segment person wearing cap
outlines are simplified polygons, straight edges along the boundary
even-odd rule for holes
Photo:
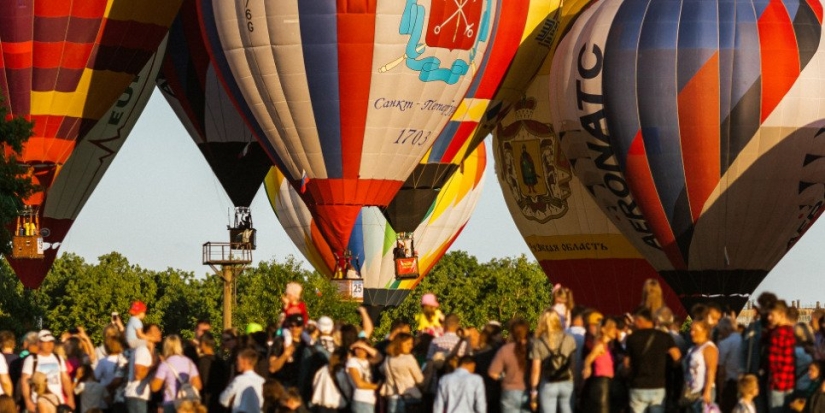
[[[145,317],[147,308],[146,304],[141,301],[134,301],[130,308],[130,314],[131,316],[127,323],[125,334],[125,336],[130,348],[134,349],[142,345],[146,345],[146,337],[143,333],[143,325],[142,321]]]
[[[21,379],[21,388],[26,408],[30,412],[36,411],[36,396],[32,391],[30,380],[36,371],[46,375],[49,391],[57,396],[62,404],[66,404],[73,408],[75,407],[72,382],[68,374],[65,361],[54,354],[55,338],[49,330],[41,330],[38,334],[39,349],[38,353],[26,358],[23,364]]]
[[[289,334],[289,339],[285,335],[276,337],[273,341],[271,354],[269,358],[269,373],[285,387],[297,387],[306,401],[310,400],[312,392],[312,379],[314,375],[314,363],[309,362],[313,352],[301,338],[305,322],[302,314],[293,314],[286,317],[283,324],[284,328]]]
[[[332,353],[336,347],[333,335],[334,326],[334,322],[329,316],[323,316],[318,319],[317,326],[319,334],[318,342],[328,353]]]
[[[415,314],[416,331],[423,332],[437,337],[443,334],[442,322],[444,319],[444,315],[439,309],[439,304],[434,293],[427,293],[422,296],[421,307],[421,313]]]

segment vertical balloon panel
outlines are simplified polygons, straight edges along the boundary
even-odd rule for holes
[[[554,124],[562,136],[563,146],[580,176],[588,176],[597,193],[596,200],[625,234],[640,248],[686,304],[712,299],[740,307],[767,274],[819,216],[825,178],[820,130],[825,123],[822,30],[823,7],[819,1],[784,1],[740,3],[688,1],[681,8],[659,2],[610,0],[599,3],[577,22],[555,63],[551,92],[555,98],[567,98],[568,104],[554,115]]]

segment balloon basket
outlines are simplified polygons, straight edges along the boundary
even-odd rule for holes
[[[37,235],[28,236],[24,235],[14,235],[12,242],[13,249],[12,251],[11,258],[18,259],[40,259],[44,258],[43,238]]]
[[[362,279],[333,279],[332,281],[336,286],[341,297],[348,300],[359,302],[363,302],[364,294],[364,287]]]

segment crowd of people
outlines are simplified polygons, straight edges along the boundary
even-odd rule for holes
[[[365,309],[360,309],[361,325],[338,323],[326,316],[310,319],[298,282],[286,285],[281,319],[266,326],[256,323],[214,334],[208,320],[196,323],[192,341],[162,331],[159,325],[142,323],[148,306],[139,301],[133,303],[125,326],[116,312],[103,330],[103,343],[96,347],[82,326],[55,337],[49,330],[27,333],[18,341],[11,332],[0,332],[0,413],[195,412],[434,412],[657,413],[765,413],[796,412],[825,413],[825,311],[815,310],[808,321],[801,321],[799,311],[769,292],[758,296],[756,316],[746,325],[738,325],[735,312],[711,303],[697,305],[689,310],[689,327],[663,304],[661,287],[655,279],[643,285],[644,301],[633,313],[605,317],[597,309],[575,306],[572,290],[557,285],[552,300],[534,325],[520,318],[477,326],[464,325],[458,314],[443,314],[435,294],[422,296],[420,313],[412,320],[395,320],[388,335],[374,340],[372,322]]]

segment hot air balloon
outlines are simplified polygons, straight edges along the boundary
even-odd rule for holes
[[[551,116],[573,169],[606,214],[668,282],[688,309],[695,302],[714,300],[740,308],[760,282],[816,219],[825,196],[825,139],[820,138],[825,119],[822,68],[825,58],[821,41],[823,8],[819,1],[755,1],[739,2],[690,0],[679,2],[603,0],[583,13],[559,47],[552,66],[550,99],[561,103]]]
[[[430,206],[425,216],[414,231],[415,247],[418,255],[419,273],[415,278],[396,278],[394,249],[398,248],[396,231],[392,228],[380,210],[375,207],[365,207],[361,209],[347,247],[354,257],[352,261],[363,280],[363,301],[365,305],[378,309],[398,305],[432,268],[446,252],[468,221],[479,199],[483,185],[486,163],[486,149],[483,144],[458,168]],[[299,194],[275,167],[265,179],[265,187],[272,206],[291,239],[312,265],[321,273],[331,278],[336,269],[336,261],[329,243],[324,238],[312,216]],[[344,295],[353,296],[353,291],[345,291]]]
[[[551,58],[549,58],[528,88],[525,95],[501,121],[493,133],[493,153],[496,161],[497,177],[507,206],[519,231],[551,282],[571,288],[575,293],[577,303],[596,308],[608,314],[621,314],[632,311],[642,303],[642,287],[647,279],[656,279],[663,288],[665,303],[676,313],[684,317],[685,313],[676,295],[652,267],[598,207],[581,181],[573,173],[573,169],[561,149],[559,139],[550,123],[549,76]]]
[[[42,189],[24,202],[37,215],[45,250],[36,255],[42,258],[24,262],[10,257],[10,263],[26,287],[40,286],[56,254],[56,250],[63,237],[124,137],[131,114],[138,114],[138,88],[131,83],[153,57],[180,5],[180,1],[162,1],[128,2],[121,0],[97,0],[81,2],[38,2],[24,0],[0,4],[0,47],[3,53],[0,62],[0,85],[11,115],[24,117],[34,123],[34,133],[25,146],[19,160],[28,165],[34,182]],[[69,165],[71,155],[87,142],[101,150],[89,147],[85,156],[93,164],[77,165],[78,171],[64,181],[66,185],[53,208],[46,204],[52,187],[58,184]]]
[[[195,0],[185,0],[181,11],[170,28],[165,58],[157,80],[158,87],[204,156],[234,206],[248,208],[259,189],[272,164],[221,84],[210,61],[199,22]]]
[[[343,256],[362,206],[387,206],[448,121],[470,85],[487,51],[491,37],[499,30],[509,30],[511,22],[498,19],[499,0],[461,1],[433,1],[429,0],[338,2],[332,0],[279,2],[278,7],[268,7],[265,2],[240,3],[201,0],[199,8],[214,60],[233,97],[237,98],[242,113],[250,115],[260,126],[263,147],[305,200],[319,230],[337,255]]]

